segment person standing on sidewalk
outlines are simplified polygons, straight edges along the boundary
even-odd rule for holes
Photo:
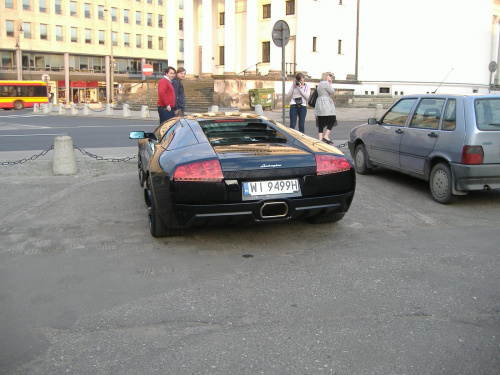
[[[174,109],[176,104],[175,99],[175,91],[171,81],[175,78],[176,71],[173,67],[169,66],[165,71],[164,77],[159,81],[158,88],[158,100],[157,104],[158,106],[159,120],[160,124],[171,118],[175,116]]]
[[[334,144],[329,138],[329,135],[332,128],[337,125],[336,116],[336,111],[334,103],[331,97],[335,91],[332,86],[333,74],[328,72],[323,74],[323,80],[318,84],[316,88],[318,96],[314,110],[314,113],[316,117],[316,124],[318,128],[318,138],[328,144]],[[326,129],[323,135],[323,131],[326,127]]]
[[[174,109],[175,116],[180,117],[185,116],[185,98],[184,89],[182,81],[186,75],[186,70],[182,67],[177,68],[177,73],[175,77],[172,81],[172,84],[174,88],[176,100],[176,105]]]
[[[290,104],[290,128],[295,129],[297,120],[297,116],[299,120],[299,131],[303,133],[305,132],[304,125],[305,127],[305,120],[307,112],[307,102],[309,98],[310,94],[310,86],[304,82],[304,75],[301,73],[297,73],[294,81],[291,87],[288,92],[287,96],[291,97]]]

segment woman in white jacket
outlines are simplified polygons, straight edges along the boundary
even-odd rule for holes
[[[318,138],[329,144],[334,144],[329,138],[329,134],[334,125],[336,127],[336,112],[334,103],[331,97],[335,91],[332,86],[333,77],[333,73],[324,73],[324,79],[317,86],[316,88],[318,95],[314,111],[316,118],[316,124],[318,128]],[[326,129],[323,135],[323,131],[326,127]]]

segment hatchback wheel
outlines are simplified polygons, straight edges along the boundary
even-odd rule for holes
[[[453,202],[457,197],[453,195],[452,190],[453,179],[451,171],[449,167],[446,163],[437,163],[432,169],[430,177],[429,182],[431,193],[434,199],[438,202],[444,204],[448,204]]]
[[[371,173],[372,169],[367,166],[367,155],[365,147],[363,144],[359,144],[355,149],[354,156],[354,161],[356,172],[360,174],[367,174]]]

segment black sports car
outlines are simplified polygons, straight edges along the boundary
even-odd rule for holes
[[[149,222],[151,233],[154,237],[174,236],[180,234],[180,229],[194,226],[276,222],[302,218],[313,223],[327,223],[341,220],[350,207],[355,192],[355,175],[353,165],[338,149],[266,118],[251,114],[210,113],[171,119],[163,123],[153,132],[134,131],[130,133],[129,139],[139,139],[138,163],[140,184],[144,189],[146,202],[149,208]]]

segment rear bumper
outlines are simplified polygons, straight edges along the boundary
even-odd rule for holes
[[[462,191],[493,189],[500,189],[500,164],[465,165],[463,164],[451,164],[451,167],[455,181],[455,186],[457,190]]]
[[[176,222],[164,222],[167,226],[180,228],[196,226],[215,225],[246,224],[272,222],[280,222],[324,214],[343,213],[347,212],[352,201],[354,191],[345,194],[329,196],[308,198],[290,198],[245,202],[230,204],[197,205],[175,204],[174,209]]]

